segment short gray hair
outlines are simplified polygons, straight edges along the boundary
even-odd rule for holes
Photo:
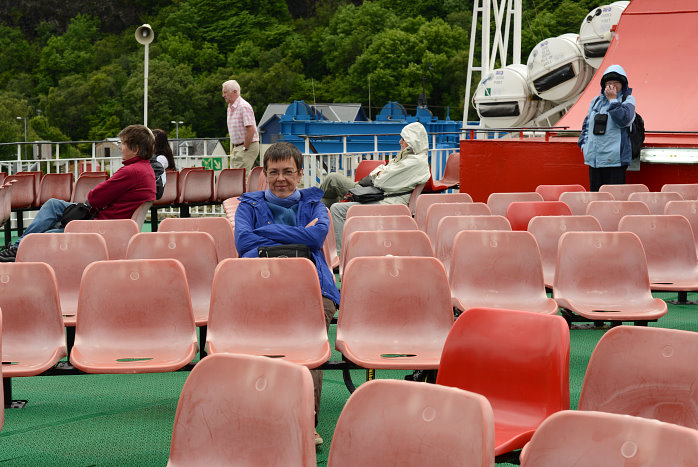
[[[240,87],[239,83],[235,80],[229,80],[225,82],[224,82],[222,86],[223,90],[240,91]]]

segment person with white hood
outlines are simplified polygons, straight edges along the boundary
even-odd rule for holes
[[[418,185],[427,182],[431,176],[428,159],[428,136],[426,130],[420,122],[415,122],[407,125],[402,129],[400,143],[401,149],[397,156],[387,164],[378,166],[360,184],[364,186],[370,184],[381,189],[386,195],[385,199],[369,204],[401,204],[408,205],[412,190]],[[335,202],[345,196],[349,190],[359,184],[338,173],[332,173],[327,176],[320,187],[325,193],[322,201],[329,206],[334,226],[337,250],[341,251],[342,234],[348,208],[359,203],[353,202]],[[394,197],[390,194],[403,193]]]

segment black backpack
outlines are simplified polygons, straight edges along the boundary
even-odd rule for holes
[[[634,121],[631,124],[627,129],[631,144],[632,159],[640,158],[640,154],[645,138],[645,128],[644,121],[640,114],[636,112]],[[627,96],[623,96],[623,100],[624,102]]]

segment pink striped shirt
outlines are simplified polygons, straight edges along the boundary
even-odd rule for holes
[[[252,125],[255,130],[252,142],[257,142],[259,140],[254,113],[251,105],[240,96],[239,96],[233,104],[229,104],[227,111],[227,124],[232,144],[236,145],[244,143],[245,137],[245,127]]]

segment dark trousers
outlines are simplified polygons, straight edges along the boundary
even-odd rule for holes
[[[600,187],[603,185],[610,185],[625,184],[626,170],[628,166],[621,166],[619,167],[609,167],[597,168],[589,167],[590,191],[593,192],[598,192]]]

